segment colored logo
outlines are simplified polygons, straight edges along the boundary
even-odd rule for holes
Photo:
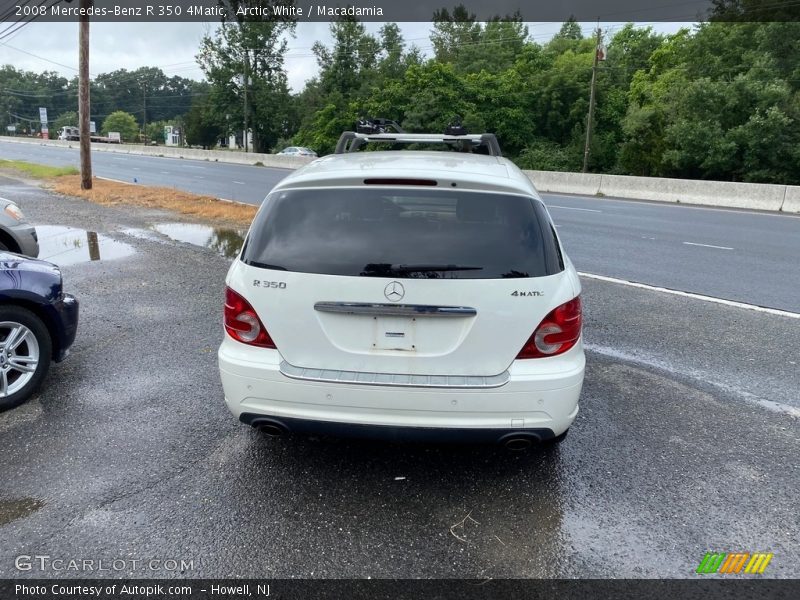
[[[728,574],[762,574],[773,557],[773,553],[721,553],[707,552],[698,567],[695,573],[702,574],[709,574],[713,573]]]

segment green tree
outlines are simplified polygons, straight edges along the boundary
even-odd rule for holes
[[[517,161],[518,166],[524,169],[551,171],[575,171],[580,170],[582,163],[582,155],[576,146],[563,146],[546,139],[537,138],[530,141],[521,153]]]
[[[337,141],[343,131],[353,129],[359,115],[355,105],[349,104],[339,93],[333,93],[328,98],[331,102],[314,113],[313,119],[302,127],[293,140],[294,144],[308,147],[314,150],[320,155],[328,154],[333,152]]]
[[[294,22],[265,20],[224,22],[213,35],[204,36],[196,59],[211,85],[208,100],[218,114],[225,115],[230,133],[243,130],[245,118],[245,92],[247,96],[247,115],[248,128],[252,129],[254,150],[262,152],[268,151],[280,137],[286,135],[286,125],[289,121],[289,96],[284,65],[284,57],[287,47],[286,35],[294,33]]]
[[[483,70],[497,72],[511,67],[526,44],[528,31],[519,12],[509,16],[492,18],[484,24],[477,22],[474,14],[469,13],[463,5],[458,5],[451,14],[447,9],[438,10],[434,14],[431,38],[437,62],[451,63],[458,73],[477,73]]]
[[[219,122],[213,105],[208,98],[196,98],[189,112],[185,118],[184,130],[186,142],[192,146],[200,146],[205,149],[212,148],[220,137],[225,133],[223,128]]]
[[[694,33],[685,30],[667,38],[650,54],[648,70],[638,71],[631,81],[628,110],[622,121],[623,137],[619,164],[624,170],[638,174],[695,178],[790,183],[800,180],[797,167],[798,147],[800,140],[800,89],[795,74],[800,73],[800,59],[795,52],[786,53],[787,49],[800,48],[797,44],[800,28],[797,23],[727,23],[714,22],[699,25]]]
[[[570,16],[562,25],[558,34],[556,34],[555,39],[579,40],[583,39],[583,36],[581,28],[574,16]]]
[[[189,110],[193,96],[204,91],[208,85],[177,76],[167,77],[160,68],[142,67],[133,71],[122,69],[98,75],[92,83],[92,110],[95,115],[105,115],[117,110],[121,110],[134,114],[140,124],[168,120],[185,113]]]
[[[174,123],[164,120],[160,121],[147,123],[145,131],[145,135],[148,141],[150,142],[154,141],[161,145],[165,144],[164,129],[165,127]]]
[[[116,132],[120,133],[121,139],[126,142],[134,142],[138,140],[139,134],[139,127],[134,116],[123,111],[115,111],[108,116],[104,121],[102,127],[102,133],[107,136],[111,132]]]
[[[482,31],[481,24],[477,22],[475,14],[469,13],[464,5],[457,5],[451,13],[445,8],[435,11],[433,15],[433,30],[430,38],[434,49],[434,54],[436,62],[457,64],[464,49],[474,46],[480,42]]]
[[[312,50],[316,57],[320,72],[319,79],[323,92],[328,93],[337,92],[347,99],[351,98],[374,83],[381,45],[375,37],[367,33],[364,25],[353,18],[343,18],[330,24],[330,32],[334,44],[330,49],[319,42],[314,43]],[[390,40],[396,44],[397,39]],[[397,51],[396,47],[392,50]]]

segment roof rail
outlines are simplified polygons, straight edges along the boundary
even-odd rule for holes
[[[358,151],[363,145],[369,142],[400,143],[435,143],[454,144],[467,151],[484,145],[491,156],[502,156],[498,140],[495,135],[490,133],[457,135],[410,133],[403,132],[391,133],[361,133],[350,131],[346,131],[341,134],[334,153],[341,154]]]

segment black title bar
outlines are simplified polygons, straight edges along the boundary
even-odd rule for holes
[[[168,580],[76,579],[30,579],[0,580],[0,597],[4,600],[84,600],[92,598],[103,600],[327,600],[395,600],[487,600],[491,599],[562,600],[601,598],[607,600],[648,599],[710,600],[755,598],[765,600],[797,598],[798,580],[775,580],[735,578],[726,579],[710,576],[689,580],[386,580],[343,579],[329,580],[296,580],[274,579],[225,580],[173,579]]]
[[[561,0],[556,2],[549,0],[343,0],[328,2],[324,0],[94,0],[88,10],[90,20],[101,22],[217,22],[290,20],[323,22],[346,18],[355,18],[361,21],[394,22],[429,22],[435,10],[446,9],[452,14],[456,5],[464,5],[467,14],[479,21],[515,15],[528,22],[562,22],[572,17],[579,21],[624,22],[697,22],[711,19],[725,21],[800,21],[800,4],[783,0]],[[64,22],[77,21],[84,11],[79,0],[0,0],[0,14],[4,22],[27,21]]]

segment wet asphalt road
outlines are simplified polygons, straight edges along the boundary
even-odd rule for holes
[[[147,230],[155,223],[176,220],[163,212],[103,207],[60,197],[0,178],[1,193],[18,201],[35,223],[85,227],[130,245],[136,251],[128,257],[63,266],[67,288],[81,299],[80,335],[68,360],[53,367],[41,393],[25,406],[0,415],[0,577],[77,576],[72,572],[16,572],[13,558],[21,554],[45,554],[58,558],[194,561],[183,577],[690,577],[707,550],[774,552],[767,576],[800,577],[800,522],[797,511],[800,439],[800,324],[797,320],[585,279],[587,368],[580,414],[564,444],[556,451],[515,454],[491,447],[419,446],[309,438],[270,440],[236,422],[224,407],[214,354],[222,335],[220,324],[223,280],[229,261],[208,249],[173,242]],[[129,573],[136,577],[170,576],[144,569]]]

